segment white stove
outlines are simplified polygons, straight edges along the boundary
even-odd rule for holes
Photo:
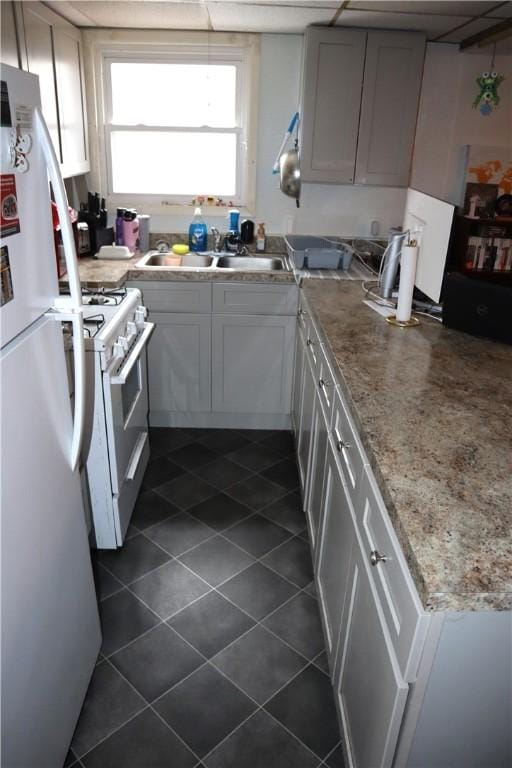
[[[93,380],[94,400],[90,441],[84,454],[96,546],[100,548],[115,548],[122,545],[149,458],[146,346],[155,325],[146,322],[147,310],[143,305],[140,291],[132,288],[94,292],[83,291],[84,332],[86,343],[87,374]]]

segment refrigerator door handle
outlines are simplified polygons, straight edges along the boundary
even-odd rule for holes
[[[71,223],[69,217],[67,196],[63,180],[60,173],[59,165],[46,123],[39,107],[34,107],[34,122],[36,135],[38,136],[45,160],[57,207],[60,224],[71,298],[70,306],[77,310],[82,304],[82,298],[77,257]]]
[[[70,453],[70,465],[73,472],[79,465],[85,428],[86,369],[85,344],[83,317],[83,312],[81,308],[76,311],[64,311],[54,306],[45,316],[60,322],[71,322],[73,329],[73,356],[74,378],[74,407],[73,430]]]

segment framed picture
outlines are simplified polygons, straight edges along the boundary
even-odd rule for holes
[[[498,195],[498,184],[480,183],[468,182],[466,186],[464,205],[464,215],[474,218],[493,218],[495,214],[495,208]]]

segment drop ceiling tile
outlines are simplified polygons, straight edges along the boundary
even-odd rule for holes
[[[330,10],[332,9],[337,10],[343,0],[206,0],[206,2],[219,2],[235,4],[243,4],[259,6],[281,6],[304,7],[308,8],[321,9],[325,8]],[[182,0],[185,2],[197,2],[202,0]]]
[[[271,5],[259,5],[247,3],[218,2],[214,0],[208,0],[208,8],[214,31],[238,31],[276,33],[303,33],[307,26],[313,24],[328,24],[333,16],[332,8],[323,8],[315,6],[314,8]]]
[[[398,0],[395,2],[383,2],[368,0],[363,2],[353,1],[349,2],[348,8],[353,9],[373,11],[411,13],[439,15],[450,15],[475,16],[489,11],[498,5],[499,0],[481,2],[469,0],[470,1],[457,1],[439,0],[436,2],[424,2],[420,1],[404,2]]]
[[[508,2],[503,5],[495,10],[488,13],[488,16],[499,19],[512,18],[512,2]]]
[[[465,22],[471,21],[471,17],[456,16],[434,16],[418,14],[396,13],[382,13],[378,12],[370,13],[346,9],[342,12],[337,22],[337,26],[356,26],[360,27],[405,30],[422,31],[426,33],[428,39],[433,39],[451,30]]]
[[[78,1],[73,3],[73,7],[91,19],[95,26],[118,28],[171,29],[208,29],[208,15],[204,4],[200,2],[136,2],[132,1],[122,2],[90,2]]]
[[[455,30],[447,35],[440,38],[440,42],[447,43],[458,43],[465,39],[494,26],[500,21],[496,19],[482,18],[480,19],[476,19],[459,29]]]

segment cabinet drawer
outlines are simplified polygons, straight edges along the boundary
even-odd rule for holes
[[[297,311],[298,293],[298,286],[292,285],[218,283],[213,285],[213,313],[228,313],[248,315],[262,314],[269,315],[295,315]]]
[[[329,428],[331,424],[334,402],[336,390],[334,373],[324,347],[320,345],[317,357],[317,379],[316,383],[320,401],[326,422]]]
[[[364,467],[368,462],[362,445],[348,412],[340,392],[336,390],[334,397],[332,428],[331,432],[338,458],[352,501],[355,502],[361,483]]]
[[[413,681],[426,627],[426,618],[400,546],[374,478],[370,468],[364,467],[358,508],[362,511],[362,517],[358,517],[356,522],[361,538],[363,553],[370,565],[371,577],[379,598],[387,628],[393,645],[401,672],[405,680]],[[376,561],[377,553],[386,560]]]
[[[311,364],[315,377],[316,377],[319,371],[319,356],[321,343],[320,342],[320,336],[315,324],[312,319],[310,314],[307,314],[305,320],[305,336],[306,354]]]
[[[150,282],[141,281],[129,284],[141,289],[144,303],[148,310],[187,313],[211,313],[212,303],[211,284],[185,281],[181,282]]]

